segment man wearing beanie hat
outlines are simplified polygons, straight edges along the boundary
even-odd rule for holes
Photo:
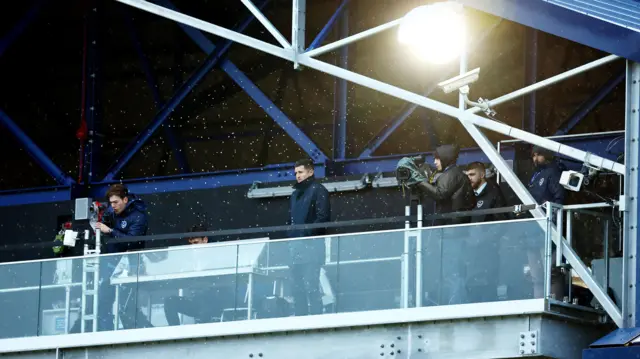
[[[536,169],[529,183],[529,191],[539,205],[546,202],[550,202],[558,204],[564,204],[565,196],[565,190],[559,183],[562,172],[561,166],[554,160],[554,156],[552,152],[539,146],[532,147],[532,159]]]
[[[532,151],[532,159],[536,169],[529,183],[529,192],[538,204],[542,204],[546,202],[551,202],[557,204],[564,204],[565,198],[565,190],[559,183],[563,168],[561,164],[554,160],[554,156],[553,152],[538,146],[533,146]],[[534,297],[538,298],[543,296],[544,271],[542,267],[542,253],[529,250],[528,254],[531,270],[530,274],[533,282],[533,287]],[[556,299],[562,300],[565,294],[566,281],[566,277],[555,265],[551,274],[552,285],[551,290]],[[553,216],[554,223],[556,217]],[[555,252],[552,256],[555,258]]]

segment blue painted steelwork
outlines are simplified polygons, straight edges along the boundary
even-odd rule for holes
[[[640,346],[629,346],[627,347],[615,347],[609,348],[587,349],[583,351],[582,359],[636,359],[640,357]]]
[[[312,42],[306,50],[307,51],[313,50],[322,44],[322,43],[331,32],[332,29],[337,20],[341,18],[342,11],[346,9],[348,4],[350,0],[343,0],[343,1],[336,11],[331,17],[327,23]]]
[[[61,170],[31,139],[27,134],[22,131],[19,127],[4,111],[0,110],[0,124],[4,125],[7,129],[18,141],[30,155],[47,173],[55,179],[58,184],[67,185],[69,186],[75,182],[72,178]]]
[[[559,128],[554,135],[566,135],[583,119],[608,95],[625,79],[625,71],[623,70],[613,76],[590,98],[581,105]]]
[[[315,163],[324,163],[329,159],[312,140],[285,115],[249,78],[232,63],[227,59],[223,59],[219,67],[231,77],[233,81],[243,89],[280,127],[313,159]],[[178,24],[189,37],[205,52],[209,54],[213,52],[215,47],[211,41],[203,34],[198,30],[183,24]],[[177,10],[168,0],[159,0],[160,4],[170,9]],[[225,47],[230,46],[232,42],[228,42]]]
[[[335,78],[334,109],[333,150],[333,156],[334,160],[338,160],[346,158],[347,124],[347,109],[348,93],[347,80]],[[342,39],[349,36],[349,11],[346,7],[342,12],[339,25],[338,38]],[[338,61],[338,65],[342,68],[348,69],[348,46],[344,46],[339,50]]]
[[[371,157],[373,154],[388,137],[410,117],[419,106],[415,104],[407,104],[401,114],[387,122],[381,130],[367,144],[362,152],[358,157],[361,159]],[[424,94],[427,98],[431,93],[437,89],[437,83],[457,75],[459,70],[451,70],[451,71],[428,86]],[[472,48],[478,48],[491,33],[501,22],[499,21],[488,28],[482,33],[480,35],[472,46]],[[426,131],[429,138],[429,142],[432,147],[436,147],[438,140],[433,129],[428,121],[430,119],[425,119],[427,127],[431,129]]]
[[[640,328],[620,328],[599,339],[595,342],[590,345],[590,348],[603,347],[620,346],[629,344],[633,340],[640,336]]]
[[[292,170],[294,163],[286,163],[258,168],[224,171],[209,173],[143,178],[122,181],[139,193],[144,194],[207,189],[226,186],[250,185],[255,181],[261,181],[265,183],[294,181]],[[406,156],[413,156],[419,154],[405,154],[399,155],[374,157],[363,159],[347,159],[334,162],[327,166],[316,164],[316,173],[319,178],[332,175],[362,175],[366,173],[373,174],[381,172],[393,172],[399,159]],[[607,134],[600,136],[582,137],[578,136],[558,141],[610,159],[616,159],[616,153],[609,153],[605,150],[614,139],[618,138],[620,134]],[[54,195],[49,188],[33,189],[23,199],[13,191],[6,198],[0,191],[0,206],[14,205],[32,203],[45,203],[65,200],[61,195],[63,188],[57,189],[58,194]],[[484,153],[478,149],[462,149],[459,163],[464,164],[474,161],[489,162]],[[92,187],[91,192],[94,196],[102,195],[107,186],[114,182],[97,183]],[[501,155],[507,160],[515,158],[514,148],[504,144],[501,148]],[[432,157],[427,154],[427,161],[433,161]]]
[[[528,27],[526,31],[525,52],[525,86],[529,86],[537,82],[538,64],[538,34],[537,30]],[[536,117],[537,103],[536,92],[533,92],[527,96],[524,105],[525,109],[523,119],[523,130],[533,133],[536,133]]]
[[[145,74],[146,79],[153,96],[157,110],[161,109],[164,104],[154,75],[152,69],[140,43],[135,26],[127,8],[123,7],[124,14],[123,14],[129,28],[132,41],[140,60],[141,65]],[[184,152],[184,147],[180,140],[176,136],[174,132],[170,126],[164,124],[163,128],[166,139],[173,151],[182,173],[186,173],[190,172],[187,158]]]
[[[636,0],[616,0],[612,1],[592,0],[542,0],[552,4],[566,8],[616,25],[628,28],[632,30],[640,32],[640,3]]]
[[[228,41],[214,53],[215,46],[209,42],[212,51],[208,52],[209,56],[194,74],[193,73],[174,94],[170,100],[164,104],[162,108],[147,127],[142,131],[123,153],[112,168],[107,174],[102,182],[112,181],[115,177],[152,136],[153,134],[164,122],[187,95],[203,77],[209,73],[218,63],[231,46],[232,42]],[[252,15],[239,26],[236,31],[241,32],[253,21],[254,17]],[[226,59],[222,62],[228,62]],[[209,39],[203,38],[207,41]]]
[[[10,30],[8,34],[3,37],[0,41],[0,58],[4,53],[22,33],[37,16],[43,6],[49,0],[36,0],[32,6],[20,21]]]
[[[71,200],[71,188],[67,186],[55,186],[57,187],[38,188],[8,191],[0,191],[0,207],[11,206],[34,204],[59,202]]]
[[[604,21],[540,0],[455,0],[469,7],[555,35],[582,44],[635,61],[640,61],[640,33],[608,22]]]

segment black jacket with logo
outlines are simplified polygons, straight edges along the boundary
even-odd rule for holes
[[[507,206],[505,200],[499,186],[491,182],[487,182],[483,190],[476,197],[476,206],[474,210],[482,210],[499,208]],[[507,219],[507,215],[503,213],[497,214],[480,215],[472,217],[472,222],[481,222],[505,220]]]

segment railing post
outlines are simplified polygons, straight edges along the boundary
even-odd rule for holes
[[[562,235],[564,231],[563,226],[563,211],[562,207],[558,207],[556,215],[556,227],[559,238],[557,239],[562,242]],[[562,250],[563,246],[559,243],[556,247],[556,267],[560,267],[564,264],[562,262],[563,260],[563,252]]]
[[[548,300],[551,296],[551,285],[552,251],[552,216],[553,210],[551,202],[546,202],[546,213],[547,229],[545,239],[544,264],[543,274],[544,276],[544,298]]]
[[[416,307],[422,307],[422,299],[423,295],[422,284],[422,237],[423,233],[422,226],[423,209],[422,204],[417,204],[417,222],[416,245],[416,303]]]
[[[568,209],[567,214],[566,233],[565,237],[567,240],[569,247],[572,247],[572,233],[573,211]],[[568,286],[568,297],[569,303],[572,303],[572,285],[573,271],[569,265]]]

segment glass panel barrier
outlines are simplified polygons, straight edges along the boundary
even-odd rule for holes
[[[449,227],[427,228],[420,231],[421,238],[415,238],[421,251],[416,253],[417,275],[421,277],[416,282],[417,291],[422,294],[422,298],[417,298],[423,306],[489,302],[503,300],[514,300],[543,298],[546,226],[546,220],[520,220],[518,221],[492,222]]]
[[[40,306],[39,310],[40,322],[38,335],[60,335],[70,333],[80,333],[80,321],[82,286],[82,276],[83,258],[68,258],[42,262],[40,297]]]
[[[564,211],[568,222],[570,221],[571,243],[579,257],[591,271],[596,281],[602,289],[608,288],[608,293],[619,307],[621,306],[622,280],[622,244],[620,240],[620,225],[612,215],[610,207],[605,209],[581,210]],[[592,295],[580,278],[573,276],[570,297],[571,301],[584,306],[591,306],[596,305]]]
[[[38,311],[40,301],[39,288],[40,290],[41,262],[23,262],[21,263],[10,263],[0,265],[0,309],[0,339],[35,336],[38,335],[39,318]]]
[[[193,244],[168,250],[141,252],[137,274],[128,282],[115,281],[120,291],[120,298],[131,293],[135,300],[120,309],[124,316],[121,320],[121,328],[140,328],[228,321],[236,315],[238,286],[238,245]],[[127,323],[127,318],[135,318],[135,322]]]
[[[337,253],[336,259],[328,262],[325,267],[326,271],[336,278],[334,285],[334,292],[336,312],[348,312],[402,308],[402,302],[401,288],[402,284],[402,268],[405,239],[405,230],[348,235],[343,235],[332,240],[331,253]]]

